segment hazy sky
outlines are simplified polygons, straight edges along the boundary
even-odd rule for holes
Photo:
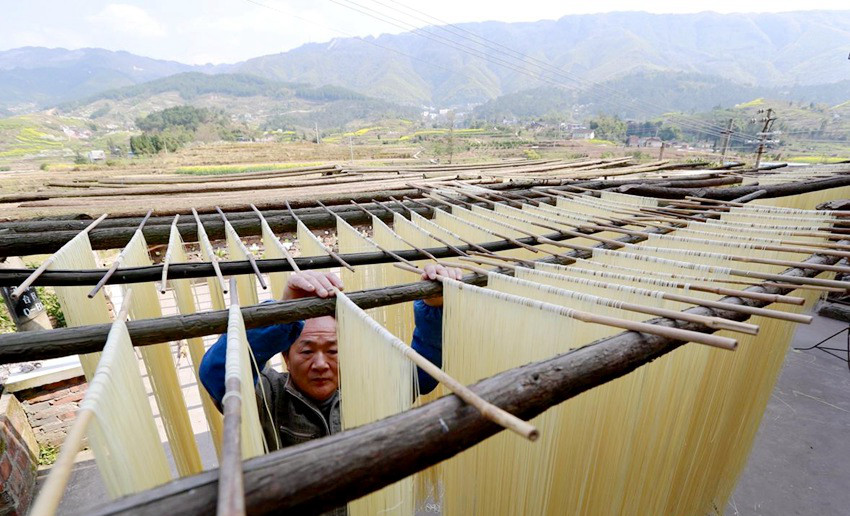
[[[811,0],[802,4],[796,0],[777,0],[745,3],[728,0],[658,0],[640,4],[624,0],[602,0],[578,2],[530,0],[506,1],[430,0],[426,2],[378,0],[127,0],[120,2],[97,0],[0,0],[0,5],[8,4],[0,18],[0,50],[24,46],[63,47],[67,48],[98,47],[114,50],[126,50],[140,55],[194,64],[234,62],[262,55],[283,52],[308,42],[322,42],[337,37],[375,35],[400,32],[424,25],[494,20],[510,22],[560,18],[565,15],[634,10],[662,13],[700,12],[708,10],[725,13],[745,11],[756,12],[776,12],[806,9],[848,9],[848,0]],[[363,13],[394,18],[392,24],[369,17]]]

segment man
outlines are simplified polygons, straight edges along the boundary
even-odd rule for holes
[[[266,440],[272,450],[304,442],[341,431],[339,400],[339,379],[337,351],[336,321],[331,315],[312,319],[251,329],[247,331],[248,341],[262,372],[258,377],[254,371],[255,388],[261,422]],[[415,328],[411,346],[438,367],[442,362],[442,296],[414,302]],[[307,271],[291,275],[285,289],[283,299],[288,300],[315,296],[322,298],[332,297],[336,289],[343,290],[342,282],[336,274]],[[226,335],[222,335],[206,353],[200,367],[201,382],[219,406],[224,394]],[[459,269],[428,264],[422,276],[422,280],[435,280],[438,274],[459,280],[462,274]],[[436,381],[422,371],[418,370],[420,393],[428,393],[436,387]],[[265,364],[277,353],[281,353],[287,366],[288,373],[279,373]]]

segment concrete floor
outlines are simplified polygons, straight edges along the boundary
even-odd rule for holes
[[[782,516],[801,515],[836,516],[850,514],[850,490],[848,486],[850,471],[850,373],[845,363],[820,351],[795,351],[792,347],[806,347],[844,328],[848,324],[817,316],[811,325],[798,327],[782,371],[758,432],[750,458],[736,490],[725,511],[728,516]],[[59,514],[78,514],[108,499],[90,452],[82,452],[59,509]],[[202,428],[203,419],[191,373],[183,361],[180,376],[185,382],[184,387],[205,468],[215,467],[215,456],[209,433]],[[829,343],[833,347],[846,347],[846,336],[839,336]],[[40,482],[47,471],[42,471]]]
[[[793,516],[842,516],[850,514],[850,395],[850,372],[846,363],[819,350],[796,351],[792,348],[787,354],[784,366],[767,408],[747,465],[726,510],[727,516]],[[791,346],[808,347],[849,325],[843,322],[817,317],[811,325],[799,325]],[[829,340],[826,346],[847,349],[847,333]]]

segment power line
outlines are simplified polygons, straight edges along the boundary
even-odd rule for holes
[[[431,27],[468,40],[492,50],[500,49],[514,54],[514,58],[522,60],[524,65],[527,60],[544,71],[565,77],[580,84],[589,85],[610,91],[608,101],[612,97],[620,97],[620,105],[636,109],[636,101],[622,97],[614,89],[597,82],[585,79],[555,67],[546,62],[524,54],[498,42],[480,36],[471,31],[440,19],[396,1],[394,3],[406,9],[426,16],[430,21],[414,15],[405,14],[410,17],[426,23],[440,22],[458,31],[472,35],[468,37],[449,30],[445,27],[436,25]],[[718,137],[723,135],[723,128],[698,119],[680,114],[675,114],[675,116],[687,122],[681,124],[694,129],[701,128],[704,133]],[[348,0],[348,2],[373,12],[378,12],[352,0]],[[397,12],[402,12],[378,0],[372,0],[373,2],[391,9]],[[665,109],[650,102],[645,101],[642,103],[657,110]],[[434,34],[422,29],[416,29],[412,32],[424,32],[428,34]],[[739,139],[743,137],[743,133],[736,133],[734,137]],[[392,24],[401,28],[415,27],[409,23],[407,27]],[[644,116],[650,116],[649,111],[643,110]],[[362,13],[362,11],[349,6],[345,6]],[[342,5],[339,1],[331,0],[335,3]],[[401,21],[396,18],[389,17],[394,20]],[[591,93],[597,91],[592,89]],[[370,17],[368,13],[363,13]]]
[[[337,0],[328,0],[334,3],[401,29],[408,30],[415,34],[437,42],[465,53],[485,60],[495,64],[500,64],[520,73],[551,84],[562,86],[562,84],[553,81],[542,75],[537,76],[526,70],[504,62],[504,60],[491,58],[477,50],[470,51],[459,49],[457,43],[450,41],[446,43],[445,38],[437,36],[430,32],[365,6],[352,0],[348,0],[347,5]],[[701,121],[693,122],[683,115],[679,115],[683,120],[680,124],[693,130],[716,137],[720,137],[722,132]],[[546,71],[561,75],[578,82],[588,82],[587,80],[573,77],[569,74],[558,69],[541,65],[536,65]],[[620,103],[625,103],[634,108],[635,100],[620,100]],[[590,89],[591,94],[599,94],[596,90]],[[595,83],[589,83],[603,88],[607,88]],[[743,137],[735,135],[738,140]],[[370,14],[367,10],[378,14]],[[520,52],[513,51],[521,56]],[[470,47],[464,46],[468,50]]]

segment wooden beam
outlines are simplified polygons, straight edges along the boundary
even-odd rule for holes
[[[486,243],[425,249],[421,252],[416,250],[393,251],[404,259],[411,260],[427,259],[433,256],[440,258],[458,255],[458,250],[465,252],[471,249],[483,249],[493,252],[521,247],[509,241],[500,240]],[[72,271],[45,271],[33,281],[33,285],[64,286],[94,285],[103,275],[103,269]],[[110,279],[110,284],[122,284],[154,281],[161,278],[163,264],[141,267],[119,268]],[[212,263],[205,262],[199,263],[170,263],[168,270],[169,279],[186,279],[210,277],[217,274]],[[395,262],[395,258],[384,252],[341,254],[341,258],[352,265],[366,265]],[[334,257],[300,257],[292,259],[299,268],[305,270],[331,268],[340,265]],[[265,259],[256,261],[258,269],[264,273],[293,271],[291,264],[287,259]],[[0,269],[0,286],[16,285],[33,273],[28,269]],[[223,275],[236,275],[253,273],[253,269],[248,261],[228,261],[217,263]],[[540,236],[559,241],[572,238],[568,233],[553,233]],[[526,245],[537,244],[537,238],[520,238],[516,240]]]
[[[33,332],[0,334],[0,364],[47,359],[102,350],[111,324],[100,324],[79,327],[55,329],[48,332],[39,332],[38,339],[33,339]],[[227,325],[227,310],[220,310],[186,315],[178,315],[144,320],[130,321],[127,326],[134,346],[142,346],[182,339],[224,333]],[[247,329],[329,315],[335,312],[335,299],[308,298],[289,301],[282,301],[241,308],[242,313]],[[350,293],[348,297],[361,308],[365,309],[432,297],[441,294],[442,288],[439,283],[419,281],[414,283]],[[485,278],[472,275],[464,280],[470,283],[480,285],[486,282]]]
[[[683,199],[689,196],[694,196],[719,200],[731,200],[748,195],[760,190],[767,191],[760,198],[768,198],[781,197],[846,186],[850,186],[850,176],[844,175],[824,179],[762,186],[753,185],[723,188],[715,188],[691,189],[672,187],[660,187],[653,185],[645,185],[623,186],[616,190],[620,192],[641,196],[649,196],[666,199]]]

